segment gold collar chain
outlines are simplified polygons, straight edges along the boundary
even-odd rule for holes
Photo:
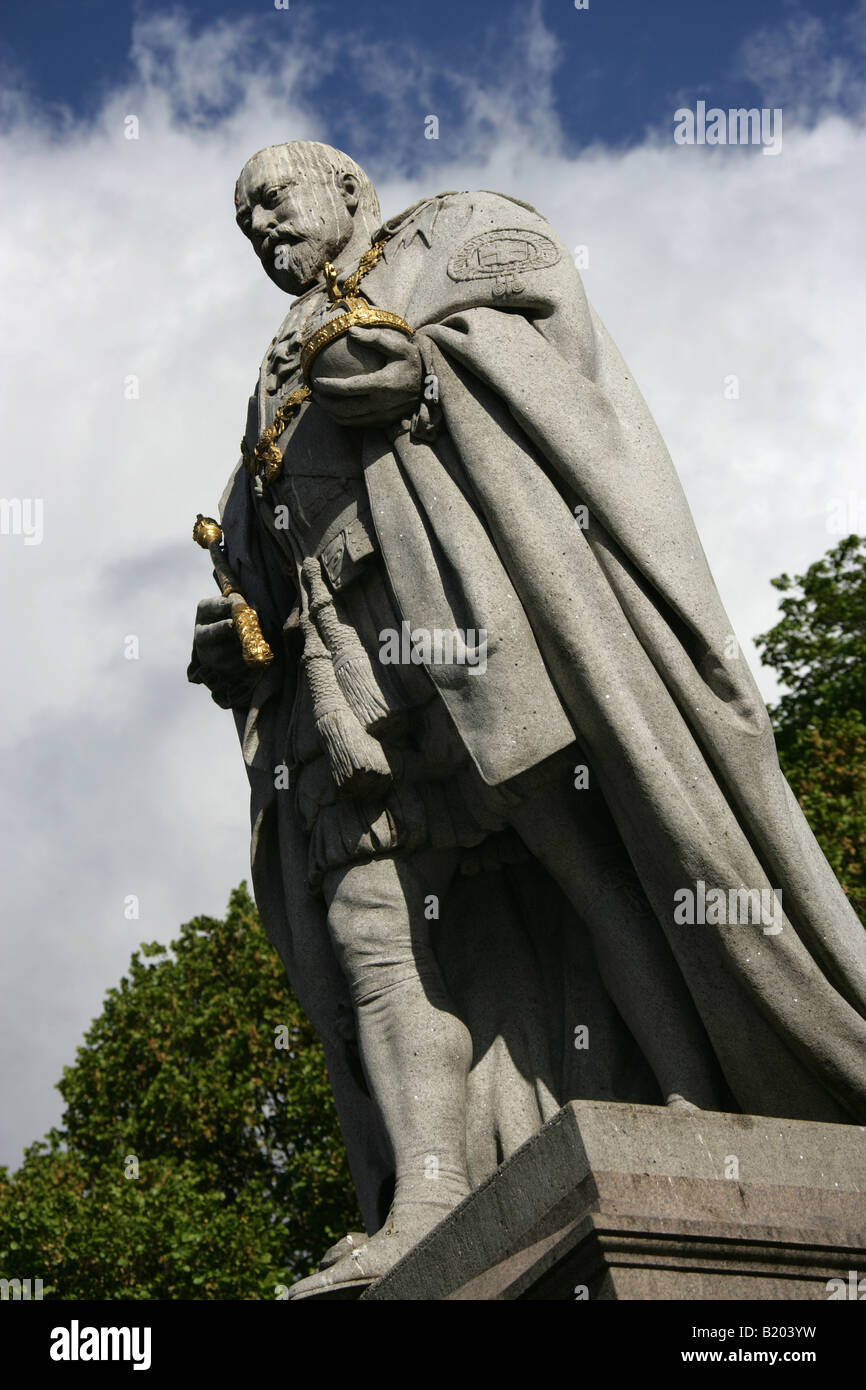
[[[262,433],[252,451],[248,448],[245,438],[241,440],[241,454],[244,466],[253,478],[261,473],[269,484],[279,477],[283,463],[283,454],[277,442],[311,394],[311,387],[307,383],[289,394],[277,409],[272,422]],[[342,291],[335,294],[336,276],[330,263],[326,267],[326,282],[332,303],[339,306],[367,302],[357,300],[359,283],[379,260],[392,233],[386,233],[361,256],[357,269],[344,278]],[[398,316],[385,311],[373,310],[368,306],[371,312],[352,315],[349,310],[349,321],[339,329],[344,333],[353,322],[372,321],[387,326],[398,327],[411,334],[411,328]],[[328,332],[305,358],[305,376],[311,360],[327,341],[332,341],[339,333]],[[312,344],[322,333],[321,328],[307,341]]]

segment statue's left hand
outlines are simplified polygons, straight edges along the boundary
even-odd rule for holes
[[[415,342],[396,329],[380,328],[350,328],[348,336],[361,347],[373,349],[379,357],[384,357],[384,364],[350,376],[334,377],[312,375],[312,400],[340,424],[363,426],[382,426],[412,415],[418,407],[422,388],[424,369],[420,350]],[[323,372],[327,365],[327,348],[321,354]]]

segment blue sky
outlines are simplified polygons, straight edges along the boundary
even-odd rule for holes
[[[0,31],[0,62],[26,85],[33,97],[60,122],[94,116],[112,88],[136,81],[130,42],[133,25],[156,14],[182,13],[193,38],[215,33],[225,21],[232,26],[240,60],[272,70],[276,51],[300,41],[320,49],[320,61],[304,75],[304,97],[329,127],[332,143],[354,143],[358,159],[397,154],[407,175],[448,156],[442,143],[405,144],[399,127],[414,103],[418,116],[439,112],[444,130],[459,128],[468,88],[493,85],[507,74],[516,105],[533,106],[532,63],[521,69],[529,14],[539,16],[554,54],[548,94],[568,150],[575,151],[598,141],[608,146],[639,142],[647,129],[666,125],[675,106],[703,97],[724,106],[751,105],[767,97],[766,66],[746,59],[743,48],[762,36],[785,47],[785,26],[794,17],[821,24],[816,51],[823,62],[852,54],[851,25],[862,6],[849,0],[822,0],[818,7],[790,0],[590,0],[588,11],[577,11],[572,0],[367,0],[362,5],[340,0],[289,0],[289,9],[277,11],[268,0],[197,0],[178,6],[123,0],[5,0]],[[225,116],[233,95],[225,90],[200,105],[199,118]],[[383,82],[380,58],[388,50],[388,78]]]
[[[768,700],[777,690],[750,641],[777,621],[772,575],[802,571],[839,539],[832,517],[844,512],[843,530],[866,532],[863,227],[866,223],[866,1],[812,5],[785,0],[594,0],[581,12],[571,2],[293,0],[280,12],[267,0],[131,6],[120,0],[3,0],[0,12],[0,404],[4,445],[0,495],[44,501],[44,538],[29,546],[17,534],[0,535],[6,661],[0,664],[0,763],[12,792],[0,801],[0,921],[8,924],[0,980],[0,1162],[17,1163],[22,1149],[61,1117],[55,1081],[140,940],[169,940],[196,913],[223,914],[230,889],[248,874],[248,792],[232,719],[185,681],[196,601],[212,592],[207,564],[189,537],[196,512],[212,513],[232,468],[259,362],[287,308],[234,225],[233,180],[254,150],[287,139],[320,139],[346,150],[373,176],[386,217],[441,189],[491,188],[532,202],[575,250],[588,296],[626,359],[670,447],[729,618]],[[752,147],[684,147],[673,142],[673,113],[696,102],[782,107],[785,139],[777,158]],[[425,115],[439,116],[440,139],[424,139]],[[123,658],[127,634],[140,638],[140,660]],[[127,114],[140,116],[140,139],[124,138]],[[124,918],[127,896],[139,897],[140,917]]]

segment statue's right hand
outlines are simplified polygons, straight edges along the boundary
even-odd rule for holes
[[[247,666],[243,658],[240,640],[231,618],[231,605],[227,597],[207,597],[198,603],[196,613],[192,659],[186,675],[191,682],[205,684],[210,690],[216,703],[225,708],[245,708],[262,671]]]

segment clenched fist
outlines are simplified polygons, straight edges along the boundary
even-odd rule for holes
[[[216,703],[226,709],[243,709],[248,706],[261,672],[247,665],[243,658],[240,640],[231,619],[231,606],[228,599],[221,597],[205,598],[197,605],[192,658],[187,674],[189,681],[204,684],[209,688]]]

